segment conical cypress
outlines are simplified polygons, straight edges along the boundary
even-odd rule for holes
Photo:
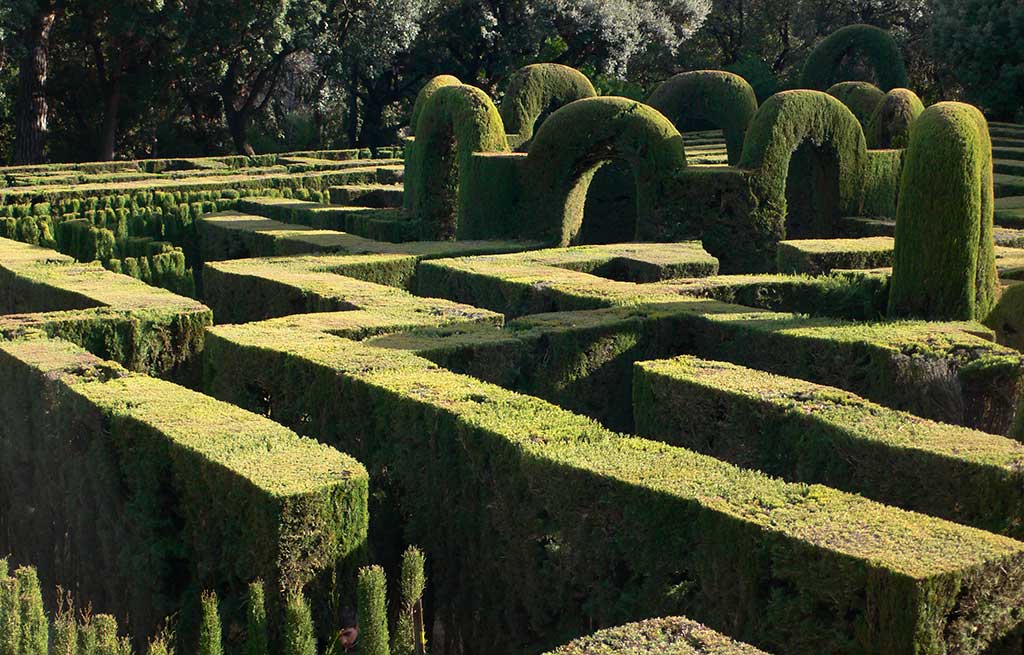
[[[386,590],[386,580],[384,570],[379,566],[370,566],[361,568],[358,575],[357,592],[357,610],[359,630],[360,655],[390,655],[387,619]]]
[[[63,608],[56,614],[53,624],[53,655],[78,655],[79,650],[78,631],[72,608],[69,604],[67,608]]]
[[[118,655],[118,641],[117,637],[118,627],[116,619],[112,615],[106,614],[98,614],[92,618],[92,626],[95,631],[95,651],[96,655]]]
[[[310,609],[301,591],[289,596],[286,601],[283,634],[283,655],[316,655],[317,648],[311,613]]]
[[[20,610],[18,580],[10,577],[0,578],[0,655],[19,655],[21,633],[20,624]]]
[[[201,599],[201,619],[199,635],[199,646],[198,651],[199,655],[223,655],[221,624],[218,609],[218,599],[215,592],[203,592]]]
[[[422,597],[425,587],[425,556],[416,546],[409,546],[402,556],[400,583],[400,607],[397,619],[396,629],[392,644],[392,654],[397,655],[412,655],[425,652],[425,636],[422,623]]]
[[[259,580],[250,584],[248,597],[246,655],[268,655],[269,651],[268,646],[267,618],[266,614],[264,588],[262,581]]]
[[[32,567],[20,567],[14,572],[19,586],[19,608],[21,628],[21,635],[19,645],[19,655],[48,655],[49,643],[49,625],[44,610],[40,586],[36,570]]]

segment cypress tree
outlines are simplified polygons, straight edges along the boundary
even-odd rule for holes
[[[9,566],[7,558],[0,558],[0,579],[8,578],[9,572]]]
[[[62,604],[55,616],[53,624],[53,655],[78,655],[79,650],[78,633],[73,607],[69,601],[64,606],[62,597]]]
[[[86,618],[84,623],[80,627],[78,631],[79,645],[79,655],[98,655],[98,637],[96,627],[89,618]]]
[[[223,655],[221,624],[218,609],[218,599],[215,592],[210,591],[202,593],[201,600],[201,620],[199,632],[199,644],[198,651],[199,655]]]
[[[133,650],[131,640],[128,636],[123,636],[118,639],[117,646],[117,655],[133,655]]]
[[[95,655],[118,655],[118,641],[117,637],[118,627],[116,619],[112,615],[106,614],[98,614],[92,618],[92,626],[95,631]]]
[[[416,546],[409,546],[402,556],[400,580],[400,607],[392,644],[392,655],[410,655],[425,653],[425,637],[422,620],[422,597],[425,587],[425,556]]]
[[[386,586],[386,578],[383,569],[375,565],[361,568],[358,575],[357,590],[357,613],[360,632],[360,655],[390,655],[387,619]]]
[[[19,645],[19,655],[48,655],[49,645],[49,624],[44,610],[40,586],[36,570],[32,567],[19,567],[15,572],[19,588],[19,606],[21,634]]]
[[[174,651],[172,646],[173,636],[169,628],[165,627],[164,629],[149,641],[147,649],[147,655],[174,655]]]
[[[0,578],[0,655],[19,655],[20,638],[21,634],[20,623],[19,597],[18,580],[10,577]]]
[[[286,601],[283,634],[283,655],[316,655],[317,647],[311,611],[301,590],[289,595]]]
[[[247,628],[246,655],[269,655],[266,611],[265,602],[264,586],[262,580],[257,580],[249,585],[247,616]]]

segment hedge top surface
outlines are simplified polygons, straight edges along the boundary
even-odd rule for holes
[[[597,95],[592,83],[583,73],[572,67],[554,63],[540,63],[526,66],[512,74],[500,107],[500,112],[507,134],[517,134],[524,142],[531,140],[540,117],[578,99],[593,97]]]
[[[429,98],[439,89],[446,86],[454,86],[463,84],[457,77],[451,75],[443,74],[431,78],[421,89],[416,97],[410,117],[409,128],[409,135],[414,136],[419,118]]]
[[[785,245],[803,252],[811,254],[876,252],[888,250],[892,250],[895,240],[891,237],[881,236],[877,237],[842,238],[832,239],[801,239],[780,241],[780,246]]]
[[[836,70],[845,55],[852,51],[860,51],[873,65],[879,88],[885,91],[894,88],[908,86],[907,75],[902,55],[896,42],[889,32],[870,25],[858,24],[840,28],[821,41],[810,54],[803,69],[800,82],[801,87],[809,89],[824,90],[836,82]]]
[[[680,132],[686,131],[691,121],[707,121],[723,129],[726,141],[729,164],[734,165],[739,161],[747,128],[758,108],[756,96],[752,88],[741,76],[724,71],[702,70],[677,74],[659,84],[648,99],[647,103],[668,117]]]
[[[926,580],[1008,558],[1024,558],[1024,545],[1014,540],[942,520],[877,504],[861,497],[817,485],[788,484],[688,450],[610,432],[591,419],[569,412],[537,398],[523,395],[446,370],[410,353],[371,347],[321,333],[301,334],[256,323],[212,327],[207,334],[243,347],[283,351],[403,397],[443,409],[463,423],[511,443],[528,456],[690,502],[788,536],[915,580]]]
[[[762,650],[737,642],[694,621],[681,617],[667,617],[646,620],[600,631],[574,641],[551,652],[546,655],[767,655]]]
[[[104,361],[65,341],[32,338],[0,342],[0,351],[44,372],[48,377],[60,379],[72,392],[91,402],[109,416],[137,421],[168,437],[178,446],[196,452],[208,460],[232,472],[274,497],[310,494],[350,479],[367,478],[367,471],[358,461],[314,440],[298,436],[290,430],[266,418],[175,384],[144,375],[129,373],[116,364]]]
[[[877,149],[894,148],[907,148],[911,126],[925,108],[917,94],[906,88],[897,88],[889,91],[876,108],[867,124],[866,133],[869,148]]]
[[[886,98],[886,93],[874,85],[867,82],[857,81],[847,81],[838,83],[828,88],[826,93],[838,99],[850,109],[866,131],[872,116]]]
[[[879,442],[896,448],[926,451],[949,458],[1002,469],[1008,474],[1017,475],[1024,466],[1024,444],[1006,437],[993,435],[963,427],[940,423],[877,405],[847,391],[723,362],[711,361],[685,355],[673,359],[639,362],[636,366],[646,372],[665,377],[684,380],[735,395],[759,399],[826,422],[840,424],[849,433],[861,439]]]

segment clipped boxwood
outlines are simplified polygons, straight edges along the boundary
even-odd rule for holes
[[[708,122],[723,130],[726,142],[729,164],[734,165],[739,161],[747,128],[757,110],[758,105],[754,90],[741,76],[724,71],[702,70],[677,74],[657,86],[646,102],[670,119],[680,132],[693,130],[689,126],[693,121]]]
[[[417,124],[425,106],[430,97],[439,89],[448,86],[458,86],[463,83],[456,77],[451,75],[443,74],[431,78],[421,89],[416,97],[410,117],[409,128],[409,135],[414,136],[416,132]]]
[[[465,197],[460,193],[459,172],[468,165],[474,152],[508,152],[509,148],[501,119],[497,109],[484,91],[470,85],[454,85],[437,88],[426,101],[418,119],[415,144],[408,156],[404,180],[406,191],[404,202],[414,218],[421,222],[424,238],[442,240],[454,238]]]
[[[851,110],[865,131],[872,116],[886,97],[886,93],[871,83],[859,81],[848,81],[838,83],[828,88],[826,92],[839,100]]]
[[[808,89],[824,90],[836,82],[837,69],[843,58],[851,52],[858,52],[867,58],[873,66],[878,85],[884,91],[908,85],[907,76],[903,58],[896,42],[889,32],[870,25],[858,24],[840,28],[817,44],[808,57],[803,69],[800,81],[800,87]]]
[[[888,314],[942,320],[979,320],[985,318],[996,303],[998,284],[995,262],[993,228],[994,198],[991,143],[986,121],[978,108],[963,103],[941,102],[926,109],[913,124],[903,167],[896,226],[894,262]]]
[[[907,148],[910,131],[912,124],[924,110],[924,106],[918,95],[909,89],[897,88],[889,91],[871,116],[866,128],[866,136],[869,148],[877,149],[894,148]]]
[[[516,71],[510,78],[500,108],[500,112],[506,132],[517,135],[521,142],[519,149],[527,150],[536,128],[545,117],[562,106],[579,99],[593,97],[598,94],[589,79],[575,68],[555,63],[540,63],[526,66]]]

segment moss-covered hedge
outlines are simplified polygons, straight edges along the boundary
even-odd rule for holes
[[[610,433],[594,422],[545,403],[440,369],[419,358],[323,335],[252,324],[211,328],[205,352],[207,390],[246,407],[261,401],[278,419],[332,443],[351,447],[397,490],[408,534],[433,554],[433,579],[444,612],[474,652],[517,653],[553,645],[598,625],[615,625],[644,616],[686,611],[694,618],[751,643],[789,653],[976,653],[1016,624],[1024,577],[1024,546],[1009,539],[884,506],[820,486],[789,485],[686,450]]]
[[[913,124],[902,173],[896,228],[894,263],[889,306],[891,316],[912,316],[944,320],[981,320],[987,315],[997,301],[997,275],[995,265],[993,230],[994,200],[991,145],[986,122],[979,110],[963,103],[943,102],[927,108]]]
[[[152,634],[165,617],[180,610],[179,633],[184,639],[190,634],[192,601],[202,589],[217,589],[228,621],[244,626],[244,599],[249,581],[264,578],[275,595],[329,576],[338,562],[364,548],[367,528],[368,474],[359,462],[257,415],[167,382],[128,372],[113,363],[100,360],[67,342],[36,337],[0,342],[0,377],[8,383],[0,399],[1,548],[22,560],[35,561],[47,585],[58,583],[75,590],[76,601],[110,610],[126,620],[139,640]]]
[[[597,93],[589,79],[577,69],[554,63],[541,63],[526,66],[518,70],[510,77],[500,108],[500,112],[506,132],[517,135],[520,143],[517,149],[526,150],[537,126],[552,112],[564,105],[579,99],[594,97]]]
[[[682,137],[669,120],[655,109],[633,100],[609,96],[579,100],[556,110],[543,124],[534,139],[525,163],[524,200],[519,228],[521,237],[566,246],[574,241],[582,223],[587,192],[594,174],[603,163],[613,160],[623,160],[631,166],[637,189],[637,224],[654,219],[664,213],[672,213],[673,209],[659,202],[674,175],[687,165]]]
[[[912,124],[924,110],[924,106],[918,95],[909,89],[897,88],[889,91],[871,116],[866,128],[866,136],[869,148],[877,149],[894,148],[906,148],[909,142],[909,135]]]
[[[599,631],[589,636],[580,638],[552,651],[546,655],[765,655],[763,651],[731,639],[700,624],[683,617],[668,617],[648,620]]]
[[[871,118],[886,97],[886,93],[874,85],[867,82],[855,81],[839,82],[828,88],[826,92],[839,100],[848,107],[858,120],[862,127],[866,131]]]
[[[1018,538],[1024,537],[1024,446],[1019,441],[931,421],[882,407],[838,389],[719,362],[684,356],[675,359],[638,363],[634,376],[634,409],[638,434],[688,448],[795,482],[819,483],[857,493],[878,501]]]
[[[711,124],[723,130],[726,142],[729,164],[735,164],[739,161],[747,128],[757,109],[757,100],[752,88],[742,77],[725,71],[703,70],[677,74],[658,85],[646,102],[669,118],[680,132],[693,130],[689,126],[695,121]]]
[[[839,80],[835,79],[841,62],[846,55],[855,52],[862,55],[873,65],[877,84],[883,91],[908,86],[906,71],[903,58],[893,37],[886,31],[870,25],[848,25],[834,32],[817,44],[807,59],[801,75],[800,86],[809,89],[824,90]]]
[[[474,152],[507,152],[509,148],[501,118],[496,107],[484,91],[470,85],[450,85],[437,88],[425,102],[418,118],[415,144],[407,158],[404,180],[406,192],[404,205],[422,225],[423,239],[454,239],[460,215],[467,200],[460,192],[460,171],[468,165]]]

